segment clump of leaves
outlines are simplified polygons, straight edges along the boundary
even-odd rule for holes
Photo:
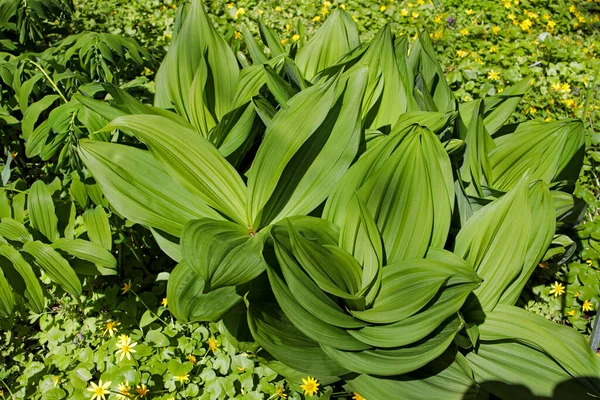
[[[365,398],[411,397],[416,392],[442,398],[473,398],[485,392],[504,398],[529,395],[560,396],[566,380],[570,395],[600,394],[600,361],[578,333],[514,306],[539,260],[553,255],[557,223],[574,205],[571,194],[583,161],[584,127],[579,120],[506,124],[525,92],[529,79],[487,99],[458,104],[446,81],[427,34],[421,34],[411,47],[405,35],[397,39],[386,26],[369,42],[359,44],[356,24],[338,9],[322,28],[327,34],[314,36],[302,49],[286,52],[275,32],[261,24],[266,49],[246,33],[252,63],[241,57],[242,70],[224,39],[213,28],[200,1],[191,2],[157,77],[156,108],[130,98],[113,106],[80,95],[79,100],[111,121],[103,130],[118,129],[133,135],[147,146],[147,150],[100,141],[80,140],[79,155],[119,214],[151,228],[163,250],[179,263],[169,277],[167,292],[171,311],[181,321],[221,321],[230,336],[243,343],[257,341],[272,367],[284,374],[309,373],[327,381],[341,380]],[[303,58],[303,49],[310,49],[313,57]]]

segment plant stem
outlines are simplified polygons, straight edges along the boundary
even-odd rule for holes
[[[63,100],[66,104],[68,101],[56,84],[50,77],[40,64],[39,64],[32,60],[27,60],[36,66],[43,74],[54,89],[59,95]]]

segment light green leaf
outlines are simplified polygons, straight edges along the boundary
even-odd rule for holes
[[[66,291],[72,295],[80,297],[82,288],[81,283],[74,270],[62,256],[49,245],[36,241],[29,241],[23,246],[22,251],[32,256],[35,262],[51,279],[62,287]]]
[[[36,181],[29,190],[28,203],[27,207],[28,209],[31,226],[36,229],[45,236],[48,240],[52,242],[59,238],[58,225],[58,219],[56,215],[53,201],[50,192],[46,186],[42,181]]]
[[[128,146],[87,140],[81,140],[79,150],[80,155],[87,168],[91,171],[111,205],[119,213],[131,221],[156,228],[178,237],[187,221],[203,217],[220,218],[220,215],[178,184],[163,170],[149,152]]]
[[[91,242],[97,244],[110,251],[112,247],[112,236],[108,216],[102,206],[98,206],[95,208],[88,209],[83,215],[83,220],[86,227],[88,236]]]

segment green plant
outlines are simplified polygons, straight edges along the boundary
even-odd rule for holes
[[[83,220],[76,221],[76,205],[70,201],[59,201],[56,206],[51,195],[61,187],[60,182],[56,181],[49,185],[37,180],[28,191],[16,189],[22,186],[22,182],[18,181],[10,187],[4,188],[0,191],[1,210],[0,235],[0,313],[9,317],[16,305],[26,305],[33,313],[42,314],[45,308],[45,297],[38,276],[44,281],[48,280],[58,285],[61,289],[75,297],[81,295],[82,285],[78,275],[115,275],[117,263],[111,252],[112,241],[108,218],[103,208],[90,209],[83,216]],[[86,233],[88,240],[81,238]],[[16,192],[14,196],[8,194]]]
[[[577,119],[546,123],[533,121],[505,126],[528,86],[529,79],[487,99],[457,104],[427,36],[422,33],[410,48],[406,36],[394,39],[389,28],[382,29],[370,42],[359,45],[356,25],[339,9],[321,28],[329,34],[317,35],[302,47],[287,54],[276,34],[262,23],[261,30],[268,52],[245,33],[253,65],[241,57],[241,72],[232,51],[211,25],[200,2],[194,0],[186,13],[157,78],[156,107],[176,109],[177,115],[130,100],[114,107],[80,96],[79,100],[111,121],[104,131],[119,129],[136,136],[149,150],[95,141],[80,141],[80,156],[117,212],[134,221],[151,227],[162,249],[179,263],[169,276],[167,291],[171,312],[183,321],[221,320],[231,336],[258,342],[273,360],[270,365],[285,374],[310,373],[327,380],[344,379],[350,387],[369,399],[428,392],[432,397],[469,398],[488,392],[504,398],[516,395],[560,395],[565,380],[572,395],[599,394],[600,361],[578,333],[513,306],[533,271],[555,240],[556,224],[581,169],[584,147],[584,126]],[[307,60],[301,57],[303,50],[319,56]],[[351,49],[338,60],[337,51]]]

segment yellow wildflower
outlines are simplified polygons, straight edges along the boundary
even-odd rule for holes
[[[572,13],[576,13],[577,11],[577,10],[575,6],[576,5],[572,5],[569,7],[569,11]]]
[[[404,8],[400,11],[401,16],[404,16],[405,17],[409,15],[409,13],[408,9]]]
[[[343,3],[339,5],[339,9],[340,8],[344,10],[346,9],[346,5]]]
[[[215,352],[219,347],[220,346],[217,341],[214,337],[210,337],[207,342],[209,346],[209,348],[213,353],[214,354]]]
[[[237,9],[236,13],[240,15],[244,15],[245,13],[245,9],[242,7],[241,7]]]
[[[287,44],[287,39],[282,39],[281,38],[280,43],[283,45]]]
[[[286,24],[285,26],[286,32],[290,32],[291,28],[291,25],[290,24]]]
[[[308,376],[307,379],[302,378],[302,380],[303,384],[299,387],[304,391],[304,395],[314,396],[318,391],[318,389],[320,385],[314,377],[312,377]]]
[[[276,394],[281,398],[286,398],[289,396],[284,392],[284,388],[277,387],[276,390]]]
[[[521,30],[526,32],[529,31],[532,25],[532,23],[530,19],[526,19],[520,23],[520,28],[523,29]]]
[[[460,34],[463,36],[468,36],[469,34],[469,30],[464,28],[460,30]]]
[[[258,15],[263,15],[264,13],[265,12],[261,9],[260,9],[257,11]]]
[[[380,8],[380,11],[383,12],[388,8],[384,5],[383,4]]]
[[[586,260],[587,265],[588,265],[590,268],[593,264],[592,260],[588,260],[590,259]]]
[[[185,381],[189,381],[189,374],[185,374],[185,375],[178,376],[174,376],[174,379],[180,382],[180,383],[184,383]]]
[[[353,392],[353,395],[352,400],[366,400],[365,398],[358,393],[357,392]]]
[[[313,20],[315,22],[317,22],[321,20],[321,17],[318,15],[314,17]]]
[[[500,33],[501,28],[498,26],[493,26],[492,28],[492,32],[494,35],[498,35],[499,31]]]
[[[60,376],[56,375],[53,380],[54,380],[54,387],[58,386],[58,383],[59,385],[61,379]]]
[[[106,395],[110,394],[110,390],[109,390],[111,383],[110,381],[103,383],[101,378],[98,383],[90,382],[90,386],[86,389],[93,393],[91,399],[92,400],[106,400]]]
[[[281,12],[282,10],[283,9],[279,6],[276,6],[275,9],[276,12]]]
[[[131,389],[128,382],[126,381],[125,383],[119,384],[117,388],[118,392],[117,397],[120,400],[127,400],[130,398],[131,394]]]
[[[556,23],[553,21],[548,21],[547,24],[548,29],[551,30],[555,27]]]
[[[561,283],[557,281],[556,280],[554,284],[551,284],[551,289],[549,292],[550,295],[554,294],[554,297],[557,297],[565,293],[565,286]]]
[[[499,72],[492,70],[490,70],[487,75],[488,80],[492,80],[493,81],[499,80],[500,78]]]
[[[356,16],[357,15],[352,15],[352,19],[355,21],[357,21],[358,20]]]
[[[417,0],[417,4],[419,5],[423,5],[425,4],[424,0]]]
[[[571,316],[575,316],[575,310],[572,310],[568,312],[567,315]]]
[[[457,50],[457,55],[462,58],[463,58],[469,55],[469,52],[467,51],[461,50]]]
[[[162,299],[161,304],[164,306],[162,307],[167,307],[168,303],[168,301],[166,297]]]
[[[324,1],[323,4],[325,7],[329,7],[331,6],[331,2],[329,1]]]
[[[321,12],[323,16],[324,15],[327,15],[329,11],[330,10],[326,7],[323,7]]]
[[[122,295],[125,294],[131,289],[132,285],[131,281],[130,279],[128,283],[124,283],[124,285],[122,289]]]
[[[129,360],[132,358],[131,354],[137,352],[133,348],[138,344],[134,342],[132,344],[130,336],[125,335],[121,335],[120,339],[116,345],[118,349],[116,354],[120,354],[120,360],[121,362],[125,356]]]
[[[582,306],[582,310],[585,312],[588,311],[592,311],[594,308],[593,304],[588,300],[585,300]]]
[[[572,90],[570,90],[570,85],[566,82],[561,85],[560,90],[563,92],[568,93]]]
[[[496,46],[492,45],[489,50],[489,53],[496,53],[498,52],[498,48]]]
[[[298,41],[300,40],[300,36],[299,34],[295,34],[292,36],[292,40],[294,41]]]
[[[241,38],[242,36],[243,35],[239,32],[237,30],[234,34],[234,36],[233,36],[235,40],[237,40]]]
[[[107,333],[112,337],[117,330],[117,326],[121,324],[117,321],[108,321],[105,326],[105,330],[103,334],[104,335],[108,334]]]
[[[561,84],[558,82],[556,82],[552,84],[551,87],[553,91],[559,91],[561,87]]]
[[[149,390],[146,385],[147,384],[136,385],[136,392],[138,395],[138,397],[144,397],[149,391]]]
[[[511,5],[510,1],[505,1],[504,3],[504,7],[508,9],[510,9],[512,7],[512,3]]]
[[[537,109],[534,107],[530,107],[529,110],[528,110],[531,115],[535,115],[537,113]]]
[[[227,3],[227,7],[228,9],[232,9],[234,7],[234,3]]]
[[[417,19],[419,17],[419,13],[415,12],[414,12],[411,14],[412,18],[413,19]]]
[[[467,9],[469,10],[466,10],[466,14],[469,15],[471,15],[475,12],[471,9]]]
[[[510,13],[507,17],[510,21],[511,19],[511,21],[516,19],[516,16],[512,13]]]
[[[196,365],[197,361],[196,357],[192,354],[189,354],[187,357],[188,361],[194,365]]]

